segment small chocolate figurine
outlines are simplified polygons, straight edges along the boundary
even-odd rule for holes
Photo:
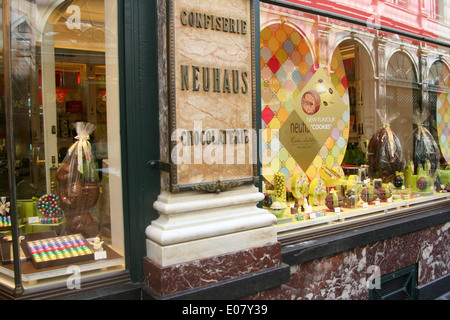
[[[291,207],[291,214],[298,214],[299,205],[298,200],[298,198],[295,198],[295,202],[294,206]]]

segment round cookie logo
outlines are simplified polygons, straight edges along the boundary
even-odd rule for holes
[[[302,98],[301,105],[304,112],[309,115],[313,115],[319,110],[320,106],[320,97],[317,91],[313,89],[311,90],[310,90],[305,93],[304,94]]]
[[[306,114],[310,115],[314,115],[319,111],[321,107],[332,107],[335,101],[334,92],[331,84],[327,83],[321,78],[316,81],[314,85],[314,89],[311,89],[305,92],[302,97],[301,104],[302,109]]]

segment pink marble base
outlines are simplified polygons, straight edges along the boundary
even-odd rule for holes
[[[246,299],[265,300],[269,299],[282,300],[301,299],[299,300],[364,300],[369,298],[369,287],[367,281],[373,274],[369,266],[378,266],[381,276],[418,263],[418,286],[425,285],[450,273],[450,223],[447,224],[396,237],[327,257],[314,260],[298,265],[291,266],[291,275],[290,282],[285,284],[248,297]]]
[[[143,260],[143,266],[145,278],[145,284],[161,295],[171,294],[203,286],[204,285],[232,278],[275,267],[281,265],[281,245],[278,243],[274,243],[261,247],[253,248],[249,249],[194,261],[165,267],[160,266],[146,257]]]

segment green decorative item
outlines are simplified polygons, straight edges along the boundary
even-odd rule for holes
[[[406,186],[407,188],[411,188],[412,186],[412,177],[414,174],[415,167],[413,162],[412,161],[408,163],[406,170],[405,181],[406,179]]]
[[[285,203],[286,201],[286,177],[283,173],[279,172],[275,174],[275,189],[277,201]]]
[[[439,175],[441,182],[441,184],[445,186],[449,183],[450,183],[450,166],[448,166],[444,169],[446,170],[439,170]]]
[[[276,216],[278,218],[282,218],[284,215],[286,211],[287,207],[285,203],[277,201],[273,203],[269,209],[269,212]]]

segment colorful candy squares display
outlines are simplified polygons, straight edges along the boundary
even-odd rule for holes
[[[49,262],[74,258],[92,255],[94,252],[86,240],[81,235],[77,234],[75,235],[71,235],[58,237],[39,240],[31,241],[27,243],[34,262],[37,264],[44,262]]]

